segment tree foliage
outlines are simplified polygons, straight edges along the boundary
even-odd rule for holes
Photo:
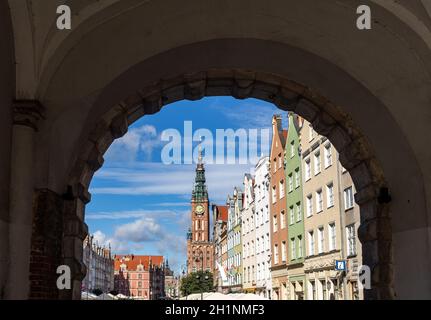
[[[193,293],[208,292],[213,291],[213,274],[208,271],[197,271],[199,272],[194,272],[181,279],[180,291],[184,295],[188,295]]]

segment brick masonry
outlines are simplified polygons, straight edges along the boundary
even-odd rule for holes
[[[62,261],[61,257],[62,243],[62,200],[60,195],[45,189],[35,191],[33,212],[34,212],[32,232],[30,268],[30,299],[57,299],[58,295],[56,284],[57,277],[56,270]]]

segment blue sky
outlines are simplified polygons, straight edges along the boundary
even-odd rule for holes
[[[169,129],[178,130],[183,137],[185,121],[191,121],[193,132],[200,135],[199,129],[208,129],[215,137],[218,129],[246,129],[249,137],[251,137],[249,129],[257,129],[258,136],[266,130],[270,132],[272,114],[277,113],[283,115],[283,124],[287,126],[287,114],[278,109],[274,105],[253,99],[239,100],[229,97],[213,97],[195,101],[182,101],[166,106],[157,114],[143,117],[130,126],[127,134],[113,143],[105,155],[105,164],[95,175],[89,188],[93,199],[86,207],[86,219],[90,233],[94,234],[99,243],[105,245],[110,243],[114,253],[122,254],[126,253],[162,255],[169,259],[170,266],[177,272],[181,270],[186,260],[186,233],[190,223],[190,200],[195,171],[195,164],[165,164],[166,160],[162,159],[162,150],[167,150],[168,144],[183,151],[181,159],[185,160],[184,141],[162,141],[162,133]],[[234,186],[242,186],[244,173],[252,172],[256,159],[239,154],[237,144],[234,164],[206,164],[206,173],[210,202],[224,204],[228,194],[232,192]],[[263,144],[258,140],[257,148],[248,144],[240,146],[259,156],[269,154],[269,139],[263,138]],[[203,136],[204,155],[209,149],[204,148],[208,137]],[[193,142],[195,160],[198,141]]]

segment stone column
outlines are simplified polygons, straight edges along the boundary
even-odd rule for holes
[[[24,101],[15,101],[13,111],[13,125],[12,138],[10,188],[10,216],[9,239],[9,255],[10,261],[6,294],[6,299],[27,299],[29,296],[29,269],[32,226],[32,205],[34,182],[33,168],[34,158],[34,137],[37,126],[39,120],[43,118],[43,108],[37,101],[28,100]]]
[[[63,264],[69,266],[71,271],[71,290],[63,290],[59,292],[59,299],[66,300],[77,300],[81,299],[81,284],[86,275],[87,269],[83,261],[83,242],[88,233],[88,227],[84,222],[85,206],[90,200],[91,196],[83,185],[79,183],[68,187],[68,192],[64,195],[63,224],[62,255]]]

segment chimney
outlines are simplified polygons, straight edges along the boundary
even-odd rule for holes
[[[281,134],[282,130],[282,118],[280,114],[275,114],[277,115],[273,115],[272,122],[273,135],[278,131],[279,134]]]

